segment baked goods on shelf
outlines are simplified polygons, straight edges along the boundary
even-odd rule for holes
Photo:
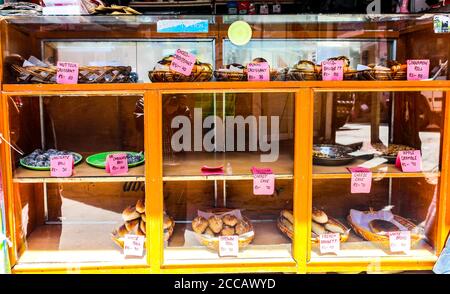
[[[412,147],[400,144],[390,144],[387,146],[381,143],[375,143],[371,145],[374,148],[379,152],[382,157],[387,159],[389,164],[390,163],[395,163],[399,150],[400,151],[416,150]]]
[[[313,207],[312,212],[312,228],[311,226],[312,234],[311,241],[314,243],[318,242],[319,236],[320,234],[333,233],[340,233],[340,242],[345,242],[348,240],[350,229],[348,228],[342,223],[336,219],[328,216],[324,211]]]
[[[328,217],[324,211],[314,208],[313,207],[312,214],[312,220],[319,224],[324,224],[328,222]]]
[[[388,235],[390,231],[391,232],[399,231],[400,230],[398,226],[389,221],[381,219],[374,219],[369,222],[369,227],[372,232],[377,234],[384,235]]]
[[[156,64],[153,70],[148,73],[149,77],[152,82],[199,82],[210,81],[212,77],[213,73],[213,69],[211,64],[201,62],[197,59],[192,69],[191,74],[187,76],[181,73],[171,70],[170,66],[174,58],[174,54],[169,56],[165,57]]]
[[[388,61],[386,65],[369,64],[367,68],[361,71],[360,74],[361,79],[372,80],[407,80],[407,65],[394,60],[390,60],[392,61]]]
[[[247,80],[246,67],[240,64],[234,63],[225,66],[225,68],[216,70],[214,72],[214,76],[217,81],[245,81]]]
[[[145,204],[145,200],[146,199],[142,198],[137,201],[135,205],[130,205],[125,208],[122,213],[122,218],[124,222],[120,227],[114,230],[111,235],[112,240],[118,245],[123,248],[124,244],[124,238],[126,234],[130,234],[142,236],[146,236],[146,223]],[[173,219],[164,212],[163,221],[164,239],[167,240],[172,236],[174,229],[175,223]]]
[[[11,67],[16,83],[35,84],[57,84],[57,66],[53,64],[43,62],[34,57],[27,60],[16,54],[6,57],[6,62]],[[82,84],[105,83],[130,83],[137,82],[137,75],[132,70],[131,66],[79,66],[77,83]]]
[[[308,60],[301,60],[296,64],[289,70],[287,74],[287,78],[288,80],[299,81],[311,81],[318,80],[321,69],[321,67]]]
[[[82,161],[82,156],[78,153],[67,151],[61,151],[54,149],[43,150],[41,149],[35,149],[33,152],[24,157],[20,159],[20,165],[29,169],[36,170],[50,170],[50,160],[52,156],[63,155],[72,155],[75,165]]]
[[[216,209],[206,212],[199,212],[200,215],[194,218],[192,222],[192,228],[201,244],[211,249],[218,250],[219,242],[219,236],[230,236],[234,235],[239,236],[239,248],[243,248],[252,242],[254,237],[253,227],[249,219],[244,216],[242,216],[240,210],[222,209]]]
[[[386,233],[393,231],[407,230],[411,232],[411,246],[413,246],[422,239],[424,238],[423,232],[411,221],[398,215],[393,214],[389,211],[375,211],[371,209],[364,211],[351,210],[347,218],[348,222],[354,231],[365,240],[379,243],[384,246],[389,247],[389,235]]]

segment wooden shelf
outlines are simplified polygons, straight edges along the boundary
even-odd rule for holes
[[[112,223],[110,224],[75,224],[53,225],[44,225],[35,229],[27,239],[27,247],[23,254],[19,258],[17,267],[24,266],[28,264],[42,264],[75,263],[79,264],[88,263],[92,263],[103,264],[108,263],[124,265],[146,265],[146,259],[145,255],[140,258],[125,258],[122,253],[122,249],[115,244],[111,239],[111,232],[117,225]]]
[[[166,92],[175,92],[180,91],[193,93],[194,92],[206,92],[214,90],[216,92],[253,92],[256,90],[267,91],[267,89],[286,89],[294,91],[298,88],[313,88],[318,91],[410,91],[443,90],[450,89],[450,80],[437,80],[433,81],[283,81],[261,82],[218,82],[214,81],[208,82],[165,83],[130,83],[108,84],[19,84],[3,84],[2,89],[6,94],[19,95],[36,95],[67,94],[62,92],[89,92],[121,92],[125,95],[135,95],[146,90],[160,90]],[[129,93],[134,90],[137,93]]]
[[[238,257],[219,257],[218,253],[201,245],[195,246],[184,246],[184,236],[186,228],[190,229],[190,224],[176,224],[174,233],[172,237],[169,241],[169,246],[164,249],[164,265],[202,264],[212,264],[241,263],[264,262],[291,263],[295,264],[291,250],[292,245],[291,240],[282,234],[278,229],[275,221],[261,222],[253,222],[255,237],[252,243],[240,251]]]
[[[425,171],[416,173],[405,173],[403,172],[393,164],[383,164],[371,169],[373,178],[406,178],[429,177],[440,177],[440,172]],[[343,166],[325,166],[313,165],[313,179],[351,179],[351,174],[347,168],[350,167],[355,167],[365,162],[365,160],[355,160],[351,165]]]
[[[96,168],[89,165],[84,161],[75,167],[73,177],[61,178],[50,177],[50,171],[37,171],[31,170],[21,167],[19,167],[14,171],[13,182],[22,183],[51,183],[82,182],[113,182],[136,181],[145,181],[145,164],[135,167],[129,169],[128,174],[119,176],[111,176],[102,169]]]
[[[261,162],[259,153],[254,152],[250,153],[242,152],[214,153],[196,152],[177,155],[177,159],[170,162],[168,160],[164,161],[163,172],[163,181],[170,181],[221,180],[252,180],[253,176],[250,170],[253,166],[258,167],[272,168],[276,179],[293,179],[293,156],[286,154],[280,154],[277,162]],[[201,174],[201,167],[205,165],[210,166],[223,166],[225,175],[218,175],[206,176]],[[232,175],[226,175],[227,163],[230,163],[232,170]]]
[[[311,262],[330,260],[343,259],[341,258],[352,259],[381,258],[394,258],[408,260],[436,260],[437,258],[432,247],[423,240],[419,244],[412,248],[409,254],[403,253],[391,253],[388,248],[382,246],[378,243],[364,240],[358,236],[352,231],[347,242],[340,244],[340,250],[338,254],[329,254],[321,255],[320,253],[318,244],[312,244],[311,249]]]

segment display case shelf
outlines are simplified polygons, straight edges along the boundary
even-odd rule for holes
[[[96,263],[105,264],[110,263],[124,265],[146,265],[146,257],[130,258],[125,258],[120,248],[111,239],[111,232],[114,228],[116,224],[98,224],[88,223],[86,224],[64,224],[64,226],[58,225],[42,225],[32,232],[27,241],[27,247],[18,261],[19,267],[29,264],[54,264],[75,263],[79,264],[88,263]]]
[[[373,178],[399,178],[436,177],[440,177],[440,172],[438,171],[409,172],[407,173],[403,172],[393,164],[383,164],[371,169]],[[347,168],[351,167],[355,167],[365,162],[362,160],[356,160],[352,165],[346,166],[322,166],[314,165],[312,179],[342,179],[351,178],[352,176],[351,172]]]
[[[247,263],[258,262],[258,259],[264,259],[265,262],[272,263],[290,263],[295,264],[291,250],[291,240],[281,233],[278,228],[275,221],[269,221],[267,222],[253,222],[255,237],[252,243],[243,249],[241,249],[237,258],[226,259],[219,257],[217,252],[201,246],[183,247],[185,229],[191,229],[189,224],[178,223],[175,227],[174,233],[172,237],[169,241],[169,246],[165,249],[164,256],[164,265],[203,264],[232,263]]]
[[[115,176],[111,176],[103,169],[96,168],[88,165],[85,161],[74,167],[74,173],[72,177],[60,178],[50,176],[50,171],[40,171],[30,170],[19,166],[15,171],[13,181],[17,183],[65,183],[88,182],[113,182],[136,181],[144,182],[145,180],[144,169],[145,171],[145,165],[138,166],[130,169],[126,175]]]
[[[250,180],[254,178],[251,172],[252,167],[258,167],[271,168],[277,179],[293,179],[293,158],[287,154],[281,154],[276,162],[260,162],[260,154],[247,153],[243,152],[221,153],[203,153],[199,152],[182,155],[180,155],[178,160],[171,163],[164,164],[163,171],[163,181],[182,181],[205,180]],[[201,174],[201,167],[205,165],[210,166],[223,166],[225,175],[212,175],[206,176]],[[232,170],[232,174],[227,174],[227,164],[230,163]]]

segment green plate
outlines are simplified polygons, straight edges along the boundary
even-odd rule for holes
[[[20,161],[20,165],[24,167],[32,170],[41,171],[49,171],[50,169],[50,167],[38,167],[27,165],[23,162],[24,158],[21,158]],[[75,152],[71,152],[71,153],[80,157],[80,159],[79,160],[74,162],[74,165],[76,165],[80,163],[81,162],[83,158],[81,154]]]
[[[95,167],[104,169],[105,168],[106,160],[107,156],[111,154],[120,153],[125,153],[133,155],[138,155],[139,153],[138,152],[120,151],[112,151],[110,152],[105,152],[94,154],[86,158],[86,162],[90,165]],[[132,164],[128,164],[128,167],[134,167],[140,165],[144,163],[144,156],[142,153],[142,159],[138,162]]]

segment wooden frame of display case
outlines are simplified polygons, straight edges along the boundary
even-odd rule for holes
[[[315,92],[326,91],[410,91],[437,90],[446,92],[446,97],[450,97],[450,81],[415,82],[411,81],[397,82],[213,82],[205,83],[93,85],[2,85],[0,132],[9,140],[8,97],[18,95],[22,96],[57,95],[77,95],[81,94],[89,96],[128,93],[144,94],[145,100],[145,138],[146,162],[151,163],[145,165],[146,201],[153,205],[146,205],[146,212],[150,217],[150,226],[147,226],[147,243],[148,247],[147,262],[149,266],[142,267],[121,265],[77,264],[46,266],[35,265],[12,268],[15,273],[48,272],[75,272],[92,273],[96,272],[183,273],[230,272],[292,272],[296,273],[362,271],[373,269],[384,271],[397,270],[430,270],[436,259],[417,259],[410,257],[356,258],[323,259],[319,261],[307,262],[310,246],[309,238],[312,198],[312,180],[316,178],[349,178],[348,174],[338,173],[327,175],[314,175],[312,161],[313,100]],[[292,254],[297,263],[268,263],[263,260],[242,265],[239,261],[223,265],[217,264],[209,265],[191,264],[180,266],[175,265],[163,266],[162,214],[163,208],[162,185],[163,181],[162,164],[162,93],[234,92],[238,90],[242,92],[271,92],[284,91],[295,92],[295,127],[294,170],[293,174],[294,186],[294,205],[295,227]],[[435,249],[438,254],[443,247],[450,225],[449,208],[450,210],[449,191],[450,171],[448,165],[442,164],[442,169],[438,175],[441,179],[436,228],[438,232]],[[15,245],[14,213],[15,209],[12,195],[19,179],[13,179],[10,148],[5,144],[0,144],[0,153],[5,184],[5,194],[7,209],[7,225],[10,238]],[[450,158],[450,103],[445,103],[442,145],[442,162],[448,162]],[[386,177],[423,177],[423,174],[387,173]],[[67,179],[60,180],[66,182],[92,181],[92,179]],[[16,264],[15,247],[11,251],[11,263]],[[37,179],[36,182],[51,181],[48,179]]]
[[[197,273],[276,272],[308,273],[313,272],[356,272],[370,270],[388,271],[395,270],[430,270],[436,258],[422,260],[410,257],[354,258],[323,258],[319,261],[309,262],[312,196],[312,180],[320,179],[350,178],[350,173],[340,171],[329,174],[315,174],[312,163],[313,127],[313,101],[315,92],[362,91],[445,91],[446,100],[450,98],[450,81],[354,81],[332,82],[323,81],[305,82],[235,82],[177,83],[103,84],[50,85],[36,84],[9,84],[1,83],[3,76],[3,55],[0,59],[0,82],[2,93],[0,103],[0,132],[9,140],[8,96],[64,95],[81,95],[94,96],[127,93],[143,94],[145,99],[144,110],[146,114],[144,120],[145,136],[144,140],[146,161],[145,176],[139,176],[138,180],[146,182],[146,204],[146,213],[150,219],[147,233],[147,266],[85,264],[72,264],[48,266],[34,265],[12,268],[14,273],[59,273],[70,272],[93,273]],[[293,180],[294,191],[293,195],[295,224],[292,252],[295,263],[268,263],[261,261],[243,264],[237,259],[235,263],[203,265],[195,264],[164,266],[163,261],[162,219],[163,215],[163,181],[171,179],[163,177],[162,140],[162,93],[206,93],[211,92],[269,92],[286,91],[295,92],[294,151],[294,171],[288,178]],[[400,39],[400,34],[408,34],[411,30],[395,31],[368,31],[349,28],[341,31],[323,30],[315,24],[309,24],[305,27],[294,24],[270,24],[267,28],[255,30],[253,37],[262,39],[281,38],[312,39],[328,38],[395,39],[400,41],[399,46],[406,47],[408,40]],[[122,38],[128,39],[173,38],[217,38],[215,46],[216,56],[216,67],[222,66],[222,50],[221,41],[226,38],[228,26],[221,17],[216,17],[217,22],[210,25],[210,31],[205,34],[166,34],[156,33],[155,24],[143,24],[139,30],[101,31],[95,39]],[[17,262],[15,233],[15,206],[12,196],[19,182],[43,183],[56,181],[50,178],[32,179],[14,179],[11,161],[11,149],[5,144],[0,144],[0,167],[3,172],[8,236],[14,244],[9,253],[12,266]],[[450,227],[450,171],[448,165],[441,163],[441,171],[436,175],[440,177],[440,194],[437,210],[436,255],[442,250]],[[80,30],[64,32],[39,30],[31,41],[34,45],[25,49],[34,48],[38,39],[46,39],[50,36],[56,39],[92,39],[92,32],[83,32],[81,23]],[[441,153],[441,162],[450,162],[450,103],[445,103]],[[2,20],[0,35],[1,49],[0,54],[6,54],[3,49],[14,39],[13,47],[29,46],[21,38],[14,36],[14,30]],[[389,178],[423,177],[422,173],[407,174],[390,172],[382,175]],[[92,179],[66,178],[56,182],[75,182],[92,181]],[[103,177],[94,180],[101,182],[112,181]],[[246,174],[241,179],[251,179]],[[114,181],[126,180],[115,177]],[[362,25],[372,27],[371,23]],[[421,25],[413,29],[420,30]]]

